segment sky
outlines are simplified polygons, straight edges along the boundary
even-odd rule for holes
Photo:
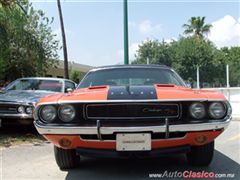
[[[138,45],[149,39],[165,40],[167,42],[178,39],[183,33],[182,25],[188,22],[189,19],[194,16],[206,16],[205,22],[213,25],[208,37],[219,48],[225,46],[240,46],[240,0],[149,0],[128,0],[128,13],[129,35],[129,51],[130,61],[134,60],[134,55],[138,49]],[[87,65],[96,66],[119,64],[123,64],[123,0],[62,0],[62,8],[64,19],[68,50],[69,61]],[[54,33],[57,35],[56,38],[61,41],[61,33],[57,5],[56,0],[31,0],[35,9],[42,9],[48,17],[54,17],[54,21],[51,26]],[[63,54],[61,49],[59,52],[60,59],[63,59]]]

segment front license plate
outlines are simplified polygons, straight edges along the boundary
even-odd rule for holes
[[[116,139],[116,150],[119,151],[147,151],[151,150],[151,134],[149,133],[138,133],[132,134],[128,133],[130,134],[117,134]]]

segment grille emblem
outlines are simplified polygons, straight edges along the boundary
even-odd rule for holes
[[[176,111],[172,109],[166,108],[166,109],[152,108],[143,108],[142,112],[147,113],[165,113],[167,115],[172,115],[176,113]]]
[[[146,112],[162,112],[162,109],[152,108],[145,108],[141,111]]]

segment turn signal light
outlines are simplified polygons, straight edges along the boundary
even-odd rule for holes
[[[70,147],[72,143],[69,139],[63,138],[59,140],[59,145],[66,148]]]
[[[200,135],[195,138],[195,142],[199,143],[197,144],[202,144],[206,142],[207,141],[207,137],[203,135]]]

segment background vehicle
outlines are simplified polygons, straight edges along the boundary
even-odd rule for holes
[[[9,84],[6,88],[4,88],[0,94],[0,122],[6,122],[6,123],[13,122],[19,122],[23,124],[26,123],[32,123],[33,119],[33,108],[40,98],[50,94],[63,93],[75,89],[76,85],[75,83],[71,81],[66,79],[54,78],[49,78],[35,77],[33,78],[24,78],[18,79]]]

